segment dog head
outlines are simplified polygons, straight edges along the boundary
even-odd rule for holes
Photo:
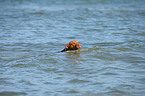
[[[80,43],[79,45],[78,41],[72,41],[70,42],[66,45],[64,50],[61,51],[64,52],[62,51],[72,50],[76,50],[81,48]]]

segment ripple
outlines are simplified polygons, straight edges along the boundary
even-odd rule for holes
[[[26,64],[18,63],[11,66],[12,67],[26,68],[36,66],[36,64]]]
[[[15,84],[10,82],[5,78],[0,78],[0,84],[7,85],[5,86],[9,85],[13,85]]]
[[[77,79],[73,79],[68,81],[70,83],[86,83],[91,81]]]
[[[104,94],[111,96],[109,95],[114,96],[122,96],[129,95],[129,93],[124,91],[116,90],[112,90],[114,91],[110,91]]]
[[[59,69],[56,68],[43,68],[45,69],[42,68],[40,69],[46,72],[55,71]]]
[[[24,83],[24,84],[29,86],[33,86],[36,85],[31,82],[32,81],[24,80],[20,80],[19,83]]]
[[[32,12],[28,13],[31,14],[34,15],[32,14],[37,15],[42,15],[46,13],[42,11],[38,11],[40,12]]]
[[[0,96],[26,96],[28,94],[24,92],[12,92],[6,91],[4,92],[0,92]]]
[[[132,51],[132,49],[127,47],[128,48],[123,47],[125,48],[122,47],[118,47],[120,48],[113,48],[118,50],[121,51]]]
[[[66,92],[69,93],[73,93],[71,94],[78,93],[80,92],[75,90],[70,90]]]
[[[50,85],[58,85],[59,83],[50,82],[46,82],[43,84]]]
[[[104,67],[100,69],[97,71],[101,71],[112,70],[125,70],[125,69],[118,67]]]
[[[101,75],[118,75],[120,74],[114,73],[106,72],[108,73],[104,73]]]

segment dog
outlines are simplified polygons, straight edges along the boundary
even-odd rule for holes
[[[70,41],[61,52],[67,51],[70,50],[76,50],[81,48],[81,47],[78,41]]]

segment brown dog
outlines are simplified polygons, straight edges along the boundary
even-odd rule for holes
[[[63,52],[69,50],[76,50],[81,48],[80,43],[79,45],[78,41],[73,41],[69,42],[61,52]]]

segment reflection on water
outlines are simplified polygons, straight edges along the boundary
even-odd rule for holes
[[[66,52],[66,58],[68,58],[68,62],[70,62],[72,64],[77,64],[78,63],[77,59],[81,57],[80,54],[80,52],[78,51],[70,51]]]
[[[80,57],[81,57],[80,54],[80,52],[75,53],[77,52],[73,53],[75,52],[66,52],[67,56],[66,54],[67,57],[66,58],[72,59],[76,59]]]

